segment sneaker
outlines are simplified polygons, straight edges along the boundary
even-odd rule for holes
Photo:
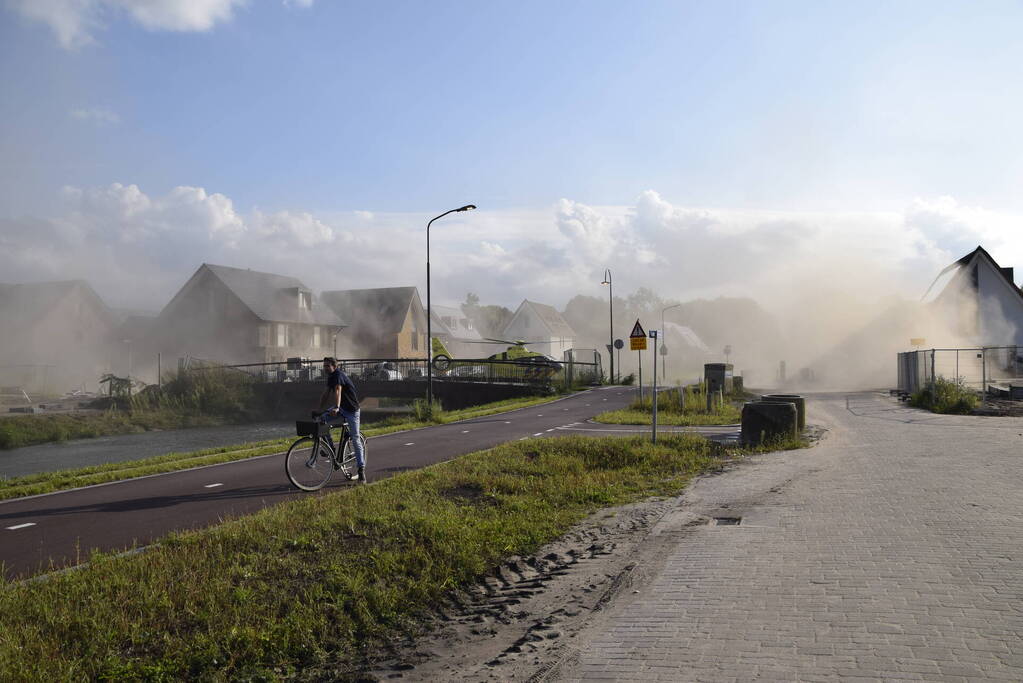
[[[359,467],[355,479],[357,482],[365,484],[367,481],[365,473],[365,467]]]

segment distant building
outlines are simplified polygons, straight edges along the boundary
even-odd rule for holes
[[[340,338],[338,355],[343,358],[389,359],[396,358],[428,358],[426,315],[416,287],[391,287],[385,288],[332,291],[322,292],[322,300],[348,325]]]
[[[1000,266],[982,246],[978,247],[941,271],[924,296],[924,300],[945,329],[942,333],[945,338],[937,338],[932,334],[925,345],[987,346],[1023,345],[1023,291],[1014,283],[1014,268]]]
[[[563,359],[564,352],[574,347],[576,333],[554,307],[540,303],[524,300],[505,327],[502,336],[509,341],[525,341],[529,350],[546,354],[558,360]]]
[[[443,343],[453,357],[458,358],[481,358],[504,350],[508,344],[494,343],[488,343],[475,327],[472,320],[458,307],[439,305],[434,304],[432,308],[432,334]]]
[[[87,282],[80,280],[21,284],[0,284],[0,386],[22,386],[31,392],[54,393],[62,394],[73,389],[98,390],[100,376],[108,371],[119,350],[115,341],[116,317]]]
[[[319,300],[307,286],[293,277],[204,263],[165,307],[150,327],[147,349],[150,356],[161,351],[165,365],[169,359],[188,356],[229,364],[256,363],[283,361],[293,357],[320,358],[333,353],[334,336],[345,326],[334,311]]]

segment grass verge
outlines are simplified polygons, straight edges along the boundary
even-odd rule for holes
[[[281,452],[291,444],[296,437],[289,435],[282,438],[182,453],[173,453],[120,463],[111,463],[55,472],[48,472],[0,480],[0,500],[22,497],[87,486],[238,460]],[[432,421],[393,417],[364,428],[362,433],[368,437],[480,417],[553,401],[560,397],[545,396],[510,399],[454,411],[436,411]]]
[[[735,424],[741,421],[741,403],[745,396],[725,396],[724,404],[716,405],[710,412],[706,408],[706,397],[694,387],[684,387],[658,391],[658,423],[664,425],[673,425],[686,426]],[[652,398],[646,397],[642,399],[636,399],[625,409],[601,413],[593,419],[597,422],[611,424],[648,425],[652,423]],[[680,394],[684,390],[684,400],[680,400]]]
[[[95,553],[86,567],[41,581],[0,586],[0,680],[276,680],[318,667],[358,663],[374,642],[404,628],[451,590],[475,581],[507,555],[531,553],[594,510],[650,496],[677,494],[695,474],[716,466],[723,449],[694,435],[671,435],[654,445],[641,438],[556,438],[513,443],[355,489],[307,497],[202,531],[172,535],[145,553],[118,557]]]

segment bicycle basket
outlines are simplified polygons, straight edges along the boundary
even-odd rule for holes
[[[325,427],[320,422],[312,421],[296,421],[296,432],[298,436],[309,436],[318,439],[321,433],[320,429]]]

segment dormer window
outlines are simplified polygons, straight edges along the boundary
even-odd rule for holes
[[[312,308],[312,293],[310,292],[298,291],[298,301],[300,309],[309,310]]]

